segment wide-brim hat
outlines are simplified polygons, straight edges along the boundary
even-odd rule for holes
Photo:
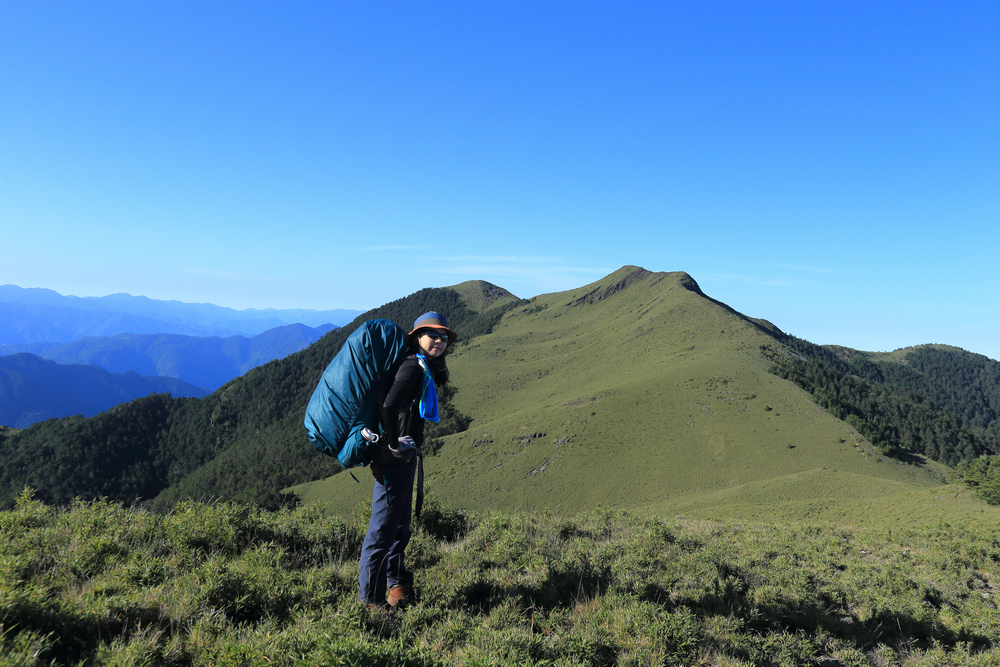
[[[427,328],[434,329],[439,329],[447,332],[449,339],[449,344],[454,344],[458,339],[458,334],[449,328],[445,317],[439,313],[434,311],[429,311],[416,319],[412,329],[407,336],[410,336],[419,330]]]

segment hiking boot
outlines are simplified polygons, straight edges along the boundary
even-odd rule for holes
[[[372,612],[383,614],[387,614],[393,610],[393,609],[388,602],[383,602],[379,603],[367,602],[367,608]]]
[[[402,609],[418,602],[417,598],[413,590],[409,585],[403,584],[399,584],[392,587],[389,592],[387,604],[391,607],[397,609]]]

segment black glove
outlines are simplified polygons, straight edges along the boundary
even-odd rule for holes
[[[380,464],[407,463],[413,460],[419,450],[411,436],[400,436],[395,447],[391,447],[388,438],[382,438],[379,443],[379,453],[376,462]]]

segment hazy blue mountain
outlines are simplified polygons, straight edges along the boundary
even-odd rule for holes
[[[253,336],[281,326],[298,323],[313,327],[329,323],[340,327],[361,313],[354,310],[257,309],[237,310],[209,304],[194,304],[121,294],[98,297],[64,296],[52,290],[36,288],[23,288],[13,285],[0,285],[0,345],[49,342],[65,343],[87,336],[113,336],[124,333],[139,334],[167,333],[194,336]]]
[[[176,397],[202,397],[208,394],[206,390],[174,378],[142,376],[135,372],[111,373],[97,366],[63,365],[25,353],[0,357],[0,425],[21,428],[54,417],[63,417],[77,414],[90,417],[122,403],[155,393],[169,393]]]
[[[236,335],[235,331],[227,330],[223,333],[215,329],[186,324],[181,322],[169,322],[113,311],[94,311],[58,306],[0,302],[0,344],[38,343],[49,342],[64,343],[87,336],[111,336],[121,333],[135,333],[139,334],[168,333],[197,336],[222,335]]]
[[[113,336],[89,336],[66,343],[28,343],[0,346],[0,355],[28,353],[62,364],[94,365],[113,373],[135,372],[144,375],[176,378],[195,386],[213,390],[253,368],[306,348],[336,327],[328,324],[318,327],[310,327],[303,324],[292,324],[274,328],[255,336],[201,337],[172,334],[120,334]]]

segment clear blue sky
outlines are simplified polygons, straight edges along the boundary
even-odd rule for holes
[[[686,270],[714,298],[808,340],[876,351],[937,341],[1000,357],[1000,2],[899,1],[443,2],[60,2],[4,0],[0,13],[0,282],[90,297],[120,292],[233,307],[369,308],[424,288],[483,278],[525,297],[582,286],[628,263],[656,271]]]

